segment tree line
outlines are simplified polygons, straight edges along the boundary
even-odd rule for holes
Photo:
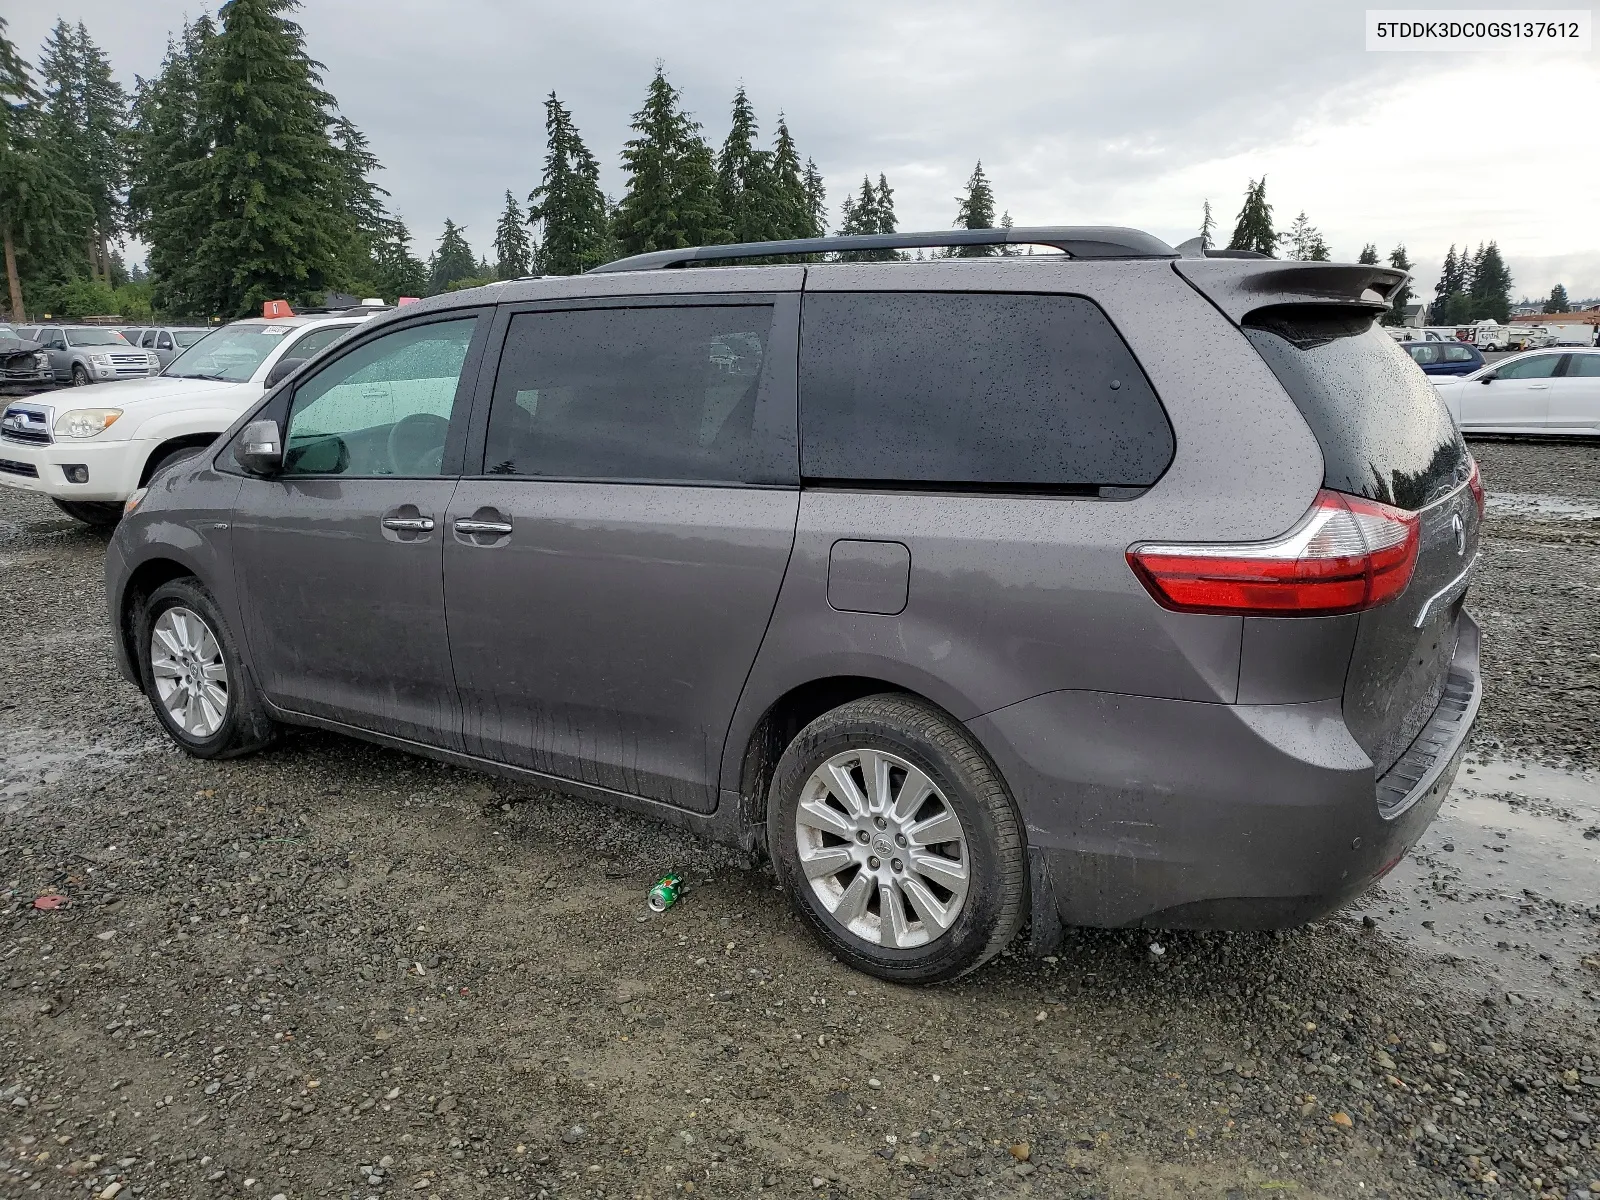
[[[115,311],[127,318],[193,320],[254,314],[266,298],[316,304],[332,291],[397,299],[534,274],[574,274],[627,254],[708,244],[816,237],[829,232],[825,182],[812,159],[803,160],[781,112],[770,142],[763,144],[755,110],[742,84],[733,96],[728,134],[715,150],[658,63],[620,155],[627,187],[616,201],[601,188],[599,162],[554,91],[544,101],[546,148],[538,183],[523,201],[509,188],[493,234],[493,260],[474,254],[464,228],[449,218],[426,260],[414,252],[411,232],[375,179],[382,167],[359,128],[341,112],[291,15],[299,0],[227,0],[215,18],[202,14],[170,38],[159,72],[126,92],[82,23],[57,22],[41,50],[37,81],[0,26],[0,216],[10,308],[73,315]],[[1438,323],[1509,317],[1511,278],[1493,241],[1470,254],[1452,247],[1431,308]],[[1329,243],[1303,210],[1284,231],[1276,230],[1264,178],[1250,181],[1227,247],[1310,261],[1331,259]],[[842,197],[839,234],[896,232],[895,191],[881,172]],[[1008,227],[980,161],[956,201],[955,226],[975,229]],[[117,247],[134,236],[148,247],[148,272],[126,268]],[[1203,245],[1215,245],[1216,223],[1207,199],[1199,232]],[[1396,295],[1386,321],[1399,324],[1412,295],[1408,284]],[[1412,269],[1403,243],[1387,254],[1389,266]],[[853,251],[841,258],[893,260],[895,251]],[[959,257],[1007,253],[1003,247],[961,247]],[[1378,250],[1368,243],[1358,261],[1377,264]]]

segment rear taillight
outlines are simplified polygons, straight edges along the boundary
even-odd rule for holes
[[[1473,498],[1480,520],[1484,518],[1486,507],[1486,494],[1479,466],[1474,457],[1467,484]]]
[[[1179,612],[1272,616],[1312,616],[1357,612],[1383,603],[1402,593],[1409,582],[1418,554],[1420,527],[1417,515],[1383,504],[1323,489],[1304,518],[1291,532],[1269,542],[1230,544],[1136,545],[1127,552],[1128,561],[1155,600],[1166,608]]]

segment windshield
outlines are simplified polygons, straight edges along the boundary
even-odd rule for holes
[[[247,382],[266,359],[284,340],[294,327],[280,324],[234,324],[211,331],[185,350],[162,372],[163,376],[209,379],[231,382]]]
[[[108,345],[128,345],[127,340],[115,329],[87,327],[71,327],[66,331],[71,344],[75,346]]]
[[[212,331],[201,329],[172,330],[172,336],[178,346],[185,349],[207,336]]]

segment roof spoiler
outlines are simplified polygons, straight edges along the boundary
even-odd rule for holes
[[[1173,263],[1176,271],[1236,324],[1257,309],[1286,304],[1321,304],[1363,309],[1376,313],[1387,309],[1403,284],[1410,278],[1408,272],[1385,266],[1304,261],[1246,260],[1231,256],[1223,258],[1210,251],[1205,258],[1183,258]]]

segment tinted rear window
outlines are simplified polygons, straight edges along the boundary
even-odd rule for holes
[[[801,376],[802,475],[817,480],[1035,489],[1150,485],[1158,479],[1172,458],[1175,440],[1165,413],[1129,349],[1105,316],[1090,300],[1066,296],[936,293],[812,293],[804,301]]]
[[[1246,335],[1299,408],[1325,455],[1325,487],[1413,510],[1421,508],[1465,478],[1467,450],[1435,387],[1399,345],[1376,325],[1371,314],[1306,305],[1261,309],[1245,318]]]

